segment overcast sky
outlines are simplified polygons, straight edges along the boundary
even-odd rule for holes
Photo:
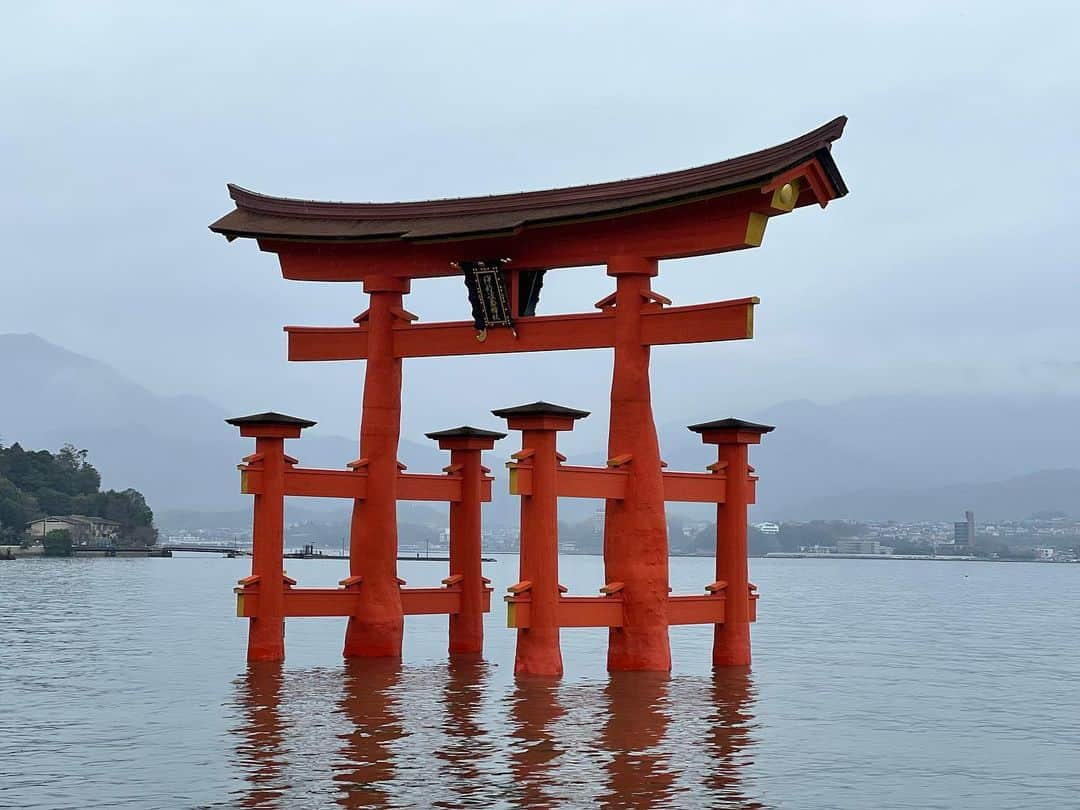
[[[832,152],[852,192],[848,197],[772,221],[761,249],[665,264],[653,287],[681,304],[759,295],[755,340],[653,350],[653,382],[658,422],[744,416],[785,399],[831,400],[893,392],[1080,390],[1076,225],[1080,188],[1080,62],[1075,51],[1080,14],[1075,3],[584,3],[35,3],[7,7],[0,70],[3,110],[0,126],[0,332],[28,332],[102,360],[158,392],[202,394],[235,413],[275,409],[318,420],[329,432],[355,433],[362,387],[363,363],[288,364],[282,324],[343,325],[367,306],[360,286],[284,282],[274,257],[247,241],[228,244],[205,227],[231,208],[226,181],[266,193],[320,199],[389,201],[517,191],[623,178],[707,163],[784,141],[844,113],[851,121]],[[405,435],[466,423],[494,425],[489,409],[542,398],[594,411],[593,430],[604,427],[611,361],[607,351],[406,362]],[[587,311],[613,287],[601,269],[549,273],[541,312]],[[416,283],[405,305],[426,320],[469,317],[459,279]]]

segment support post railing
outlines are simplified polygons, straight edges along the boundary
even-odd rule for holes
[[[560,643],[560,586],[558,580],[557,500],[558,496],[556,433],[572,429],[576,420],[588,416],[587,412],[543,402],[492,411],[495,416],[506,419],[510,430],[522,430],[522,450],[515,454],[510,466],[528,469],[531,477],[531,492],[521,496],[519,584],[529,583],[519,591],[528,594],[529,624],[517,630],[515,675],[560,676],[563,671]]]
[[[748,461],[748,445],[760,443],[762,435],[775,429],[771,426],[730,418],[689,426],[690,430],[700,434],[704,443],[718,445],[718,468],[721,464],[726,474],[726,500],[717,506],[716,584],[724,582],[726,593],[723,624],[714,624],[713,664],[717,667],[748,666],[751,662],[750,624],[756,613],[756,593],[752,593],[748,572],[747,525],[747,508],[754,500],[754,481]]]
[[[283,567],[285,473],[293,460],[284,453],[284,438],[299,438],[303,429],[313,426],[315,422],[272,412],[226,420],[240,429],[240,436],[256,438],[255,454],[245,459],[248,467],[259,471],[261,479],[260,491],[254,495],[252,574],[239,582],[239,604],[241,611],[245,592],[257,598],[258,612],[249,618],[248,661],[278,661],[284,659],[285,590],[293,581],[286,582]]]
[[[427,437],[438,442],[440,449],[451,451],[451,463],[445,472],[461,476],[461,500],[449,503],[449,539],[450,575],[443,583],[461,588],[460,611],[449,616],[449,654],[475,654],[483,651],[483,619],[485,594],[489,586],[482,573],[481,558],[481,509],[483,485],[489,471],[481,463],[481,451],[492,449],[496,441],[506,437],[505,433],[464,426],[459,428],[429,433]]]

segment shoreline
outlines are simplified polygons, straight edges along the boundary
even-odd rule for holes
[[[1057,564],[1078,564],[1074,561],[980,557],[965,555],[884,555],[788,552],[770,552],[765,555],[751,558],[752,559],[820,559],[891,560],[921,561],[961,562],[1016,563]]]

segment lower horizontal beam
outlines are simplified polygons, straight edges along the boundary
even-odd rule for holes
[[[725,620],[725,597],[722,591],[715,594],[700,595],[668,596],[668,625],[707,624],[723,624]]]
[[[322,617],[354,615],[359,605],[359,596],[356,591],[334,588],[288,588],[284,594],[284,617]],[[255,618],[259,616],[261,600],[258,587],[248,589],[237,589],[237,616]]]
[[[402,606],[404,615],[456,614],[460,612],[461,598],[461,589],[457,586],[445,588],[402,588],[401,593]]]
[[[366,498],[368,476],[366,471],[309,469],[305,468],[287,469],[285,475],[285,494],[289,496],[324,497],[359,499]]]
[[[556,471],[557,496],[562,497],[605,499],[624,499],[630,472],[628,467],[614,468],[559,465]],[[664,487],[664,499],[668,502],[687,502],[724,503],[726,499],[726,480],[723,475],[714,473],[672,472],[664,471],[662,475]],[[509,467],[509,494],[527,496],[532,494],[533,481],[532,468],[527,465],[516,464]]]
[[[284,617],[328,617],[357,615],[360,608],[360,595],[356,588],[287,588],[284,592]],[[461,607],[462,590],[460,586],[446,587],[416,588],[401,588],[401,598],[404,615],[459,614]],[[258,588],[237,588],[237,616],[252,618],[259,616],[260,601]],[[485,588],[482,608],[485,613],[490,611],[490,589]]]
[[[556,469],[556,490],[559,497],[593,498],[598,499],[624,499],[629,474],[627,470],[596,467],[573,466],[560,464]],[[509,467],[509,490],[512,495],[533,495],[533,471],[530,465],[515,464]]]
[[[664,471],[662,475],[664,488],[664,499],[668,502],[689,502],[722,503],[726,502],[726,480],[724,476],[716,473],[701,473]]]
[[[334,470],[307,468],[290,468],[285,471],[285,496],[338,498],[364,500],[367,494],[368,476],[366,469],[356,470]],[[457,475],[445,475],[398,473],[398,500],[444,502],[460,502],[462,498],[461,491],[461,477]],[[241,467],[241,493],[246,494],[262,494],[264,485],[263,468],[256,466]],[[491,478],[485,476],[481,481],[481,502],[491,502]]]
[[[622,598],[618,596],[560,596],[558,603],[558,626],[563,628],[580,627],[623,627],[623,607]],[[505,596],[507,607],[507,627],[525,629],[531,627],[531,598],[527,595]]]

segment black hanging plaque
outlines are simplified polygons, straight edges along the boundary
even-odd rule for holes
[[[508,298],[502,260],[491,260],[459,262],[458,266],[463,271],[478,340],[485,340],[488,327],[499,326],[509,327],[513,332],[513,318]]]

